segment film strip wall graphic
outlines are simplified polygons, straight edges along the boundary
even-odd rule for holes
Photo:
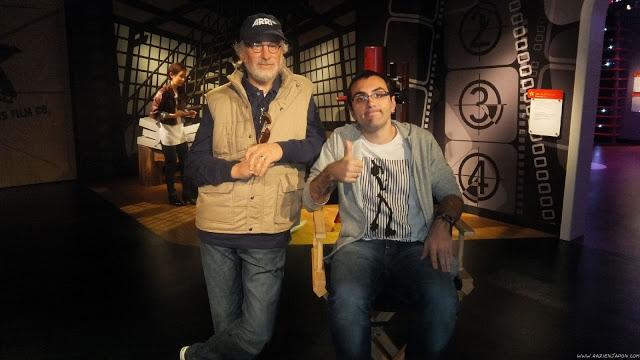
[[[440,60],[438,56],[439,51],[434,50],[432,53],[429,77],[429,82],[427,96],[427,106],[423,118],[422,127],[426,129],[430,129],[430,120],[432,111],[434,87],[436,86],[436,76],[439,67],[444,66],[444,63],[440,64]],[[440,4],[439,3],[436,24],[435,42],[432,47],[438,44],[441,39],[442,35],[439,31],[443,29],[444,5]]]
[[[384,44],[387,50],[387,59],[398,63],[409,60],[409,81],[407,95],[410,100],[410,118],[412,122],[426,129],[430,129],[430,121],[432,114],[433,99],[436,77],[436,71],[442,62],[438,55],[437,46],[442,36],[441,32],[444,13],[444,1],[438,0],[424,3],[401,0],[390,0],[388,4],[388,17],[386,23],[384,37]],[[419,46],[406,46],[407,34],[416,34]],[[425,59],[425,65],[421,61],[415,59]]]
[[[580,4],[555,0],[527,3],[520,0],[463,1],[457,0],[449,2],[446,27],[447,41],[447,62],[445,124],[446,145],[445,154],[456,175],[467,204],[509,215],[514,215],[527,222],[559,225],[559,207],[562,201],[569,121],[563,121],[560,137],[551,139],[528,134],[528,124],[530,100],[526,95],[527,90],[533,88],[546,88],[563,89],[566,94],[565,99],[571,99],[573,85]],[[572,105],[568,100],[564,107],[564,118],[568,119]]]
[[[572,109],[573,87],[575,76],[575,69],[580,15],[582,2],[567,2],[559,0],[551,0],[544,3],[544,13],[534,19],[530,17],[523,19],[522,23],[512,22],[515,34],[519,35],[515,30],[522,27],[527,28],[529,42],[522,52],[531,54],[529,64],[532,69],[530,77],[536,80],[527,85],[521,80],[523,91],[528,86],[543,88],[564,90],[563,114],[560,135],[555,141],[551,142],[538,136],[528,136],[530,154],[529,165],[532,169],[530,177],[535,184],[536,203],[539,217],[543,222],[560,224],[562,200],[568,151],[570,116]],[[514,6],[510,9],[517,20],[517,13],[532,14],[531,5],[525,10],[523,1],[522,7]],[[528,101],[524,107],[526,113],[529,105]],[[521,66],[527,66],[524,62]]]
[[[516,190],[516,206],[515,211],[516,215],[521,216],[525,215],[525,200],[524,198],[525,186],[524,182],[526,174],[526,167],[525,160],[527,153],[527,141],[526,137],[528,133],[528,119],[529,115],[527,106],[530,102],[526,95],[526,91],[520,86],[518,93],[519,94],[518,101],[517,132],[518,130],[517,141],[517,150],[518,154],[517,167]],[[520,15],[514,15],[513,11],[520,11],[519,7],[510,6],[509,9],[512,16],[509,17],[511,21],[509,25],[512,27],[516,22],[516,26],[522,26],[525,21],[521,11],[517,13]],[[514,34],[519,34],[522,36],[526,36],[527,31],[520,31]],[[518,52],[516,58],[520,63],[522,58]],[[515,46],[517,53],[522,46]],[[530,66],[528,63],[524,66]]]
[[[519,131],[516,124],[518,106],[518,74],[512,65],[517,58],[509,30],[503,19],[508,19],[506,4],[479,2],[471,3],[461,0],[449,2],[446,27],[448,70],[446,81],[445,134],[447,138],[445,155],[456,176],[466,204],[476,207],[510,215],[517,213],[519,204],[515,200],[522,197],[523,187],[518,186],[520,164],[524,159],[524,154],[520,152],[521,148],[513,145]]]
[[[510,30],[516,53],[516,61],[513,65],[518,72],[519,78],[518,133],[517,144],[519,151],[518,172],[518,188],[523,190],[518,195],[518,215],[523,215],[541,222],[559,227],[564,184],[569,136],[569,120],[571,111],[581,3],[556,0],[545,1],[543,5],[516,0],[512,0],[507,3]],[[562,124],[559,136],[554,138],[533,135],[528,133],[530,100],[525,93],[531,88],[562,89],[566,94],[563,109]]]

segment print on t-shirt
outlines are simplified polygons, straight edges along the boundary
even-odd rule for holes
[[[372,239],[411,240],[411,229],[408,216],[409,210],[409,163],[406,159],[400,160],[394,160],[366,157],[362,158],[364,166],[362,175],[360,179],[363,191],[363,203],[367,224],[364,238]]]

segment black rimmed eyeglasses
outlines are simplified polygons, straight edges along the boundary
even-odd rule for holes
[[[264,47],[266,47],[269,53],[274,54],[283,46],[279,43],[265,42],[254,42],[252,43],[248,43],[247,46],[250,49],[255,53],[260,53]]]
[[[352,96],[352,102],[355,104],[362,104],[366,103],[370,100],[379,100],[386,97],[390,95],[390,92],[386,91],[376,91],[370,94],[360,93],[358,93]]]

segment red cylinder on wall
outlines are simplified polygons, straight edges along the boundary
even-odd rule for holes
[[[380,46],[366,46],[364,49],[364,70],[371,70],[382,74],[386,74],[386,65],[384,59],[384,47]]]

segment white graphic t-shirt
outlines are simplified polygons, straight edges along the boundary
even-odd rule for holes
[[[414,181],[411,175],[411,155],[409,147],[398,133],[391,142],[381,145],[370,143],[362,136],[354,142],[354,154],[363,161],[363,172],[359,179],[362,192],[362,200],[366,221],[366,228],[364,239],[385,239],[401,241],[423,241],[426,235],[426,225],[419,206]]]

